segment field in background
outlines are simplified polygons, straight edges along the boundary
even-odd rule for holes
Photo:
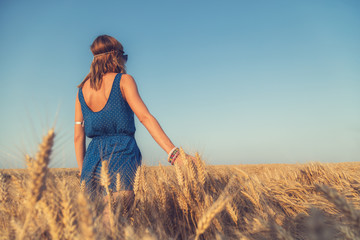
[[[151,167],[143,166],[138,168],[134,184],[135,200],[129,203],[124,196],[116,196],[108,188],[109,178],[105,162],[99,179],[111,199],[106,203],[99,199],[91,202],[79,181],[76,169],[47,169],[55,134],[50,130],[40,147],[38,154],[32,158],[27,156],[28,170],[0,170],[0,239],[325,239],[360,239],[360,163],[346,163],[324,164],[317,163],[297,164],[275,164],[220,166],[207,166],[198,155],[193,162],[182,155],[184,166]],[[117,189],[121,188],[121,181],[117,181]]]

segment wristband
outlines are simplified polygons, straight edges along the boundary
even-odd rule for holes
[[[168,159],[169,159],[171,155],[173,152],[177,147],[175,147],[169,152],[167,160]]]
[[[75,121],[76,126],[77,125],[82,125],[80,126],[84,127],[84,121],[78,122],[79,121]]]
[[[168,162],[172,164],[170,165],[173,165],[176,159],[179,155],[180,154],[179,149],[180,148],[174,147],[170,152],[168,156]]]

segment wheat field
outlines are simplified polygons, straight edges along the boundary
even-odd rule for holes
[[[105,202],[101,197],[91,201],[79,180],[76,169],[48,169],[55,135],[52,128],[43,139],[36,156],[26,156],[27,169],[9,170],[0,170],[0,239],[244,239],[325,239],[360,239],[360,164],[355,162],[326,164],[312,162],[305,164],[278,164],[215,166],[206,165],[202,158],[197,154],[190,161],[181,150],[182,166],[142,166],[137,169],[134,185],[135,201],[127,202],[124,197],[115,194],[108,188],[109,178],[106,161],[102,165],[102,171],[99,180],[107,193],[109,201]],[[118,180],[115,188],[120,189],[122,181]]]

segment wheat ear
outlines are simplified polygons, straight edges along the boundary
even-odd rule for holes
[[[26,159],[28,160],[28,168],[30,179],[27,192],[28,198],[27,205],[27,209],[29,209],[22,230],[18,236],[18,239],[23,239],[25,236],[26,230],[30,221],[33,211],[35,205],[41,198],[44,191],[46,187],[45,183],[48,172],[48,165],[50,161],[50,156],[51,154],[55,135],[53,127],[48,132],[43,138],[43,140],[39,147],[35,160],[30,160],[30,157],[27,155]]]
[[[145,168],[147,167],[143,166],[142,165],[140,174],[141,180],[141,184],[143,191],[142,196],[145,200],[147,197],[148,191],[148,187],[146,179]]]
[[[135,196],[137,196],[137,194],[139,191],[139,187],[141,179],[140,178],[140,174],[142,166],[138,166],[136,172],[134,180],[134,184],[133,189]]]
[[[62,239],[62,235],[63,231],[62,227],[60,227],[61,223],[60,225],[57,221],[56,211],[52,211],[45,201],[40,201],[40,205],[42,210],[44,211],[47,221],[48,224],[50,228],[51,239],[57,240]]]
[[[184,186],[184,177],[180,168],[178,164],[173,165],[175,166],[176,175],[178,182],[179,186],[182,187]]]
[[[226,205],[226,209],[228,213],[236,225],[237,225],[238,217],[237,213],[238,211],[236,207],[236,205],[232,204],[232,201],[229,201]]]
[[[77,229],[76,222],[76,213],[74,210],[73,206],[73,202],[71,198],[70,192],[68,184],[66,184],[64,179],[62,186],[63,184],[62,195],[62,199],[61,204],[63,216],[62,220],[64,225],[64,234],[66,239],[74,239],[76,235],[76,227]]]
[[[195,153],[195,162],[194,160],[197,169],[198,179],[198,180],[201,185],[201,187],[203,187],[205,183],[206,173],[204,165],[201,159],[200,160],[200,155],[197,153]]]
[[[164,184],[162,181],[160,184],[160,197],[162,205],[162,208],[165,213],[167,210],[167,190],[164,186]]]
[[[160,175],[162,179],[163,178],[167,184],[168,183],[170,182],[170,178],[163,166],[159,163],[160,170],[162,174]]]
[[[8,186],[7,186],[5,177],[1,172],[0,174],[0,203],[1,205],[5,203],[7,201],[8,197]]]
[[[55,134],[53,129],[50,129],[47,134],[43,139],[42,143],[39,146],[39,150],[36,156],[35,160],[33,160],[30,168],[28,168],[30,175],[30,180],[29,187],[30,195],[29,204],[32,208],[36,202],[41,198],[42,194],[45,189],[45,183],[46,177],[48,173],[48,165],[50,161],[50,157],[54,141]]]
[[[268,225],[274,234],[276,234],[277,239],[282,240],[294,240],[294,238],[292,237],[290,232],[289,232],[281,226],[277,224],[274,220],[271,220],[268,224]]]
[[[117,173],[116,178],[116,191],[119,192],[120,192],[121,188],[121,177],[120,173]]]
[[[85,193],[85,189],[86,185],[84,180],[83,179],[80,183],[80,192]]]
[[[326,185],[321,185],[315,184],[316,190],[320,191],[321,192],[325,195],[326,199],[333,203],[350,221],[356,228],[360,228],[360,213],[343,197],[334,189],[333,189]]]
[[[110,225],[113,236],[114,236],[115,232],[115,225],[113,213],[113,204],[112,192],[109,188],[109,187],[111,183],[108,166],[108,161],[104,161],[106,160],[102,161],[101,174],[101,185],[104,187],[109,198],[108,200],[109,218]]]
[[[212,220],[218,213],[222,211],[225,206],[231,199],[230,197],[224,195],[220,195],[220,196],[212,205],[203,215],[200,219],[196,230],[196,235],[195,240],[197,240],[201,234],[203,234],[205,231],[209,226]]]
[[[188,208],[187,198],[185,196],[183,192],[176,187],[174,187],[177,197],[178,203],[179,203],[179,207],[183,210],[184,214],[186,215],[189,209]]]
[[[78,202],[78,210],[80,219],[79,224],[81,231],[82,234],[81,239],[84,239],[95,240],[93,217],[89,209],[88,203],[84,195],[81,191],[78,195],[77,204]]]

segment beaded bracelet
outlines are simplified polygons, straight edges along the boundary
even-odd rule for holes
[[[173,165],[176,159],[179,155],[180,153],[179,148],[175,147],[170,151],[170,152],[168,156],[168,162],[172,164],[170,165]]]
[[[168,162],[171,155],[173,152],[177,147],[173,147],[175,148],[171,149],[168,155],[168,156],[167,160],[168,158]]]

